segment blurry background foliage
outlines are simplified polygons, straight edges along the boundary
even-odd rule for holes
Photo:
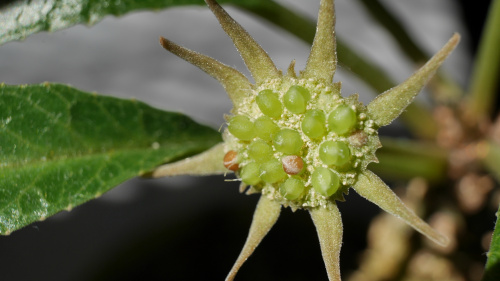
[[[498,30],[491,33],[493,53],[486,51],[486,65],[474,72],[477,51],[489,6],[495,6],[496,20],[500,18],[500,1],[366,0],[353,1],[337,0],[337,34],[342,42],[339,48],[341,70],[334,80],[343,82],[343,96],[358,92],[365,103],[376,94],[403,80],[456,31],[462,34],[462,43],[445,64],[439,75],[419,98],[420,107],[409,109],[404,119],[381,131],[385,147],[378,152],[381,163],[371,168],[388,180],[406,201],[432,224],[453,239],[448,249],[435,248],[396,221],[379,214],[378,208],[351,192],[345,203],[339,203],[345,225],[341,264],[344,280],[481,280],[499,200],[499,126],[495,123],[498,110],[496,81],[498,76]],[[162,109],[181,112],[216,129],[224,122],[222,116],[230,110],[230,102],[217,82],[183,61],[165,52],[156,41],[160,35],[245,71],[241,58],[201,0],[33,1],[3,1],[0,5],[0,80],[12,85],[49,81],[69,84],[79,89],[126,98],[135,98]],[[223,278],[241,249],[258,196],[238,195],[236,182],[224,182],[223,176],[200,178],[179,177],[157,180],[133,179],[95,200],[32,225],[0,239],[1,280],[210,280]],[[282,70],[293,58],[297,59],[297,69],[302,69],[314,34],[314,23],[319,1],[227,0],[229,11],[263,46]],[[293,214],[288,210],[239,273],[238,280],[327,280],[315,233],[307,213],[300,211]],[[494,254],[487,264],[491,270],[484,280],[498,280],[498,258]],[[33,14],[12,12],[24,5],[32,5]],[[54,17],[36,19],[43,12],[53,13]],[[89,29],[77,23],[97,24]],[[492,248],[499,248],[499,233]],[[23,42],[6,42],[28,36]],[[61,29],[54,33],[38,32]],[[53,4],[55,9],[43,9]]]

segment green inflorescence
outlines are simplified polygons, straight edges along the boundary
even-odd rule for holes
[[[357,174],[371,162],[376,160],[374,153],[379,146],[376,130],[372,128],[373,122],[366,117],[366,109],[357,99],[356,95],[346,98],[340,96],[340,85],[336,84],[325,85],[317,81],[309,80],[284,79],[280,81],[273,80],[259,86],[254,95],[248,97],[235,115],[229,119],[226,137],[227,149],[238,152],[239,168],[237,172],[243,184],[251,186],[252,192],[261,192],[285,205],[294,208],[312,207],[325,204],[329,200],[342,199],[342,194],[355,182]],[[299,159],[302,166],[291,170],[290,159]]]

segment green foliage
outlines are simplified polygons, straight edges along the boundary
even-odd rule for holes
[[[34,1],[18,0],[8,4],[0,4],[0,45],[10,41],[21,40],[32,34],[43,31],[55,31],[70,27],[77,24],[94,25],[108,15],[117,16],[121,16],[131,12],[142,10],[158,10],[177,6],[196,5],[205,5],[204,0],[50,0]],[[221,3],[232,3],[237,4],[248,9],[253,9],[260,6],[269,6],[266,0],[254,0],[250,1],[240,0],[222,0]]]
[[[41,85],[19,86],[0,85],[0,180],[0,234],[7,234],[37,220],[41,220],[57,212],[74,207],[98,196],[126,180],[151,170],[159,165],[203,151],[221,141],[219,132],[196,123],[189,118],[180,114],[160,111],[138,101],[126,100],[86,93],[64,85],[46,83]]]
[[[499,228],[500,222],[500,208],[497,214],[497,220],[496,224],[491,243],[490,249],[487,255],[488,259],[486,265],[485,273],[481,281],[493,281],[500,280],[500,226]]]

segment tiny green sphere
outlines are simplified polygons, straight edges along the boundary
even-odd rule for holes
[[[279,190],[282,196],[289,200],[295,200],[299,198],[303,193],[305,189],[305,187],[303,181],[299,179],[295,178],[289,178],[280,186]]]
[[[264,141],[262,140],[258,140],[251,143],[248,148],[248,155],[253,159],[258,162],[264,162],[273,156],[273,150],[271,146]]]
[[[274,139],[274,145],[276,150],[290,155],[295,154],[293,155],[298,155],[303,145],[303,142],[301,138],[300,133],[294,130],[288,129],[284,129],[275,134]]]
[[[347,105],[340,105],[331,112],[328,118],[329,130],[339,135],[344,135],[350,132],[356,125],[357,121],[357,117],[355,112],[352,108]]]
[[[339,189],[340,183],[339,176],[331,170],[327,168],[321,167],[317,167],[312,174],[311,178],[311,182],[313,187],[315,191],[322,195],[326,197],[330,197]]]
[[[279,99],[278,94],[273,92],[272,90],[267,89],[260,92],[259,93],[256,98],[256,102],[259,108],[263,114],[272,118],[279,118],[283,112],[283,108],[282,104]]]
[[[283,100],[285,107],[291,112],[296,114],[300,114],[306,112],[307,103],[310,98],[310,94],[308,90],[303,87],[296,85],[290,87],[286,94],[284,95]]]
[[[245,183],[249,185],[255,185],[259,183],[261,181],[260,176],[260,166],[258,163],[254,162],[249,162],[251,163],[246,164],[241,170],[240,174],[241,180]]]
[[[255,128],[257,136],[262,139],[266,141],[271,141],[275,133],[279,131],[279,127],[272,121],[272,119],[266,116],[260,116],[255,122]]]
[[[282,165],[280,161],[274,158],[260,165],[260,178],[264,181],[268,183],[275,183],[285,178],[287,175],[284,171]]]
[[[228,131],[236,137],[241,140],[250,140],[254,138],[256,134],[255,129],[254,123],[246,116],[240,115],[236,115],[229,120]]]
[[[323,111],[318,109],[314,109],[306,112],[301,124],[301,128],[305,135],[306,135],[312,139],[318,139],[322,137],[326,134],[325,123],[325,115]]]
[[[319,152],[319,156],[322,162],[328,165],[333,165],[339,167],[343,166],[349,162],[351,158],[351,154],[350,150],[348,146],[345,142],[325,141],[320,145]]]

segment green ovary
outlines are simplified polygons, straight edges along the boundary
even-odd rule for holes
[[[258,140],[251,143],[248,148],[248,156],[258,162],[265,162],[265,161],[270,159],[273,155],[273,150],[271,146],[264,141],[260,140]]]
[[[285,107],[291,112],[296,114],[300,114],[306,112],[307,103],[310,98],[310,94],[308,90],[300,86],[292,86],[287,92],[284,97],[283,100]]]
[[[351,153],[349,148],[346,143],[342,142],[328,141],[324,141],[321,145],[319,149],[319,156],[322,162],[328,165],[333,165],[338,167],[342,167],[348,163],[351,157]]]
[[[357,118],[356,114],[353,109],[346,105],[340,105],[334,110],[329,114],[328,120],[329,130],[339,135],[343,135],[350,132],[355,127],[357,122]]]
[[[256,98],[256,102],[259,108],[263,114],[270,117],[275,119],[280,118],[283,111],[283,106],[279,99],[278,95],[271,90],[263,90],[258,94]]]
[[[279,190],[282,196],[289,200],[295,200],[299,198],[303,193],[305,189],[304,182],[300,179],[293,178],[289,178],[281,185]]]
[[[230,119],[228,127],[229,132],[239,139],[242,140],[250,140],[254,138],[256,134],[255,133],[255,128],[254,124],[248,117],[241,115],[236,115]]]
[[[313,139],[318,139],[324,136],[326,132],[325,125],[325,115],[323,111],[314,109],[306,112],[305,116],[301,124],[301,128],[304,134]]]
[[[286,154],[293,155],[299,154],[300,151],[303,145],[303,142],[300,135],[297,131],[289,129],[283,129],[276,134],[274,138],[274,145],[277,151],[282,152]]]
[[[250,162],[252,163],[249,163],[243,167],[240,174],[241,180],[245,183],[249,185],[254,185],[258,184],[261,180],[259,174],[260,176],[260,165],[254,162]]]
[[[314,171],[311,177],[311,182],[313,187],[315,191],[322,195],[326,197],[330,197],[339,189],[340,183],[339,176],[331,170],[327,168],[321,167],[317,167]]]
[[[288,175],[283,171],[282,163],[278,160],[274,158],[260,165],[260,176],[262,180],[268,183],[275,183],[283,179]]]
[[[274,134],[280,130],[278,126],[272,121],[272,119],[266,116],[260,116],[255,122],[255,128],[257,136],[262,139],[266,141],[271,141]]]

